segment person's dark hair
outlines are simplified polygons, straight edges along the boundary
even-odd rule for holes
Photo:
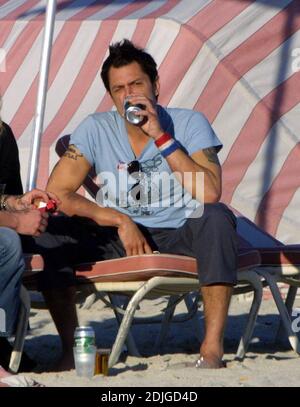
[[[125,66],[130,64],[133,62],[137,62],[145,73],[149,76],[151,83],[154,84],[157,78],[158,74],[157,69],[157,65],[152,56],[146,52],[142,49],[135,46],[132,42],[127,39],[121,41],[111,45],[109,48],[109,55],[103,64],[101,72],[101,77],[105,86],[106,90],[110,92],[108,74],[110,68],[113,67],[117,68]]]

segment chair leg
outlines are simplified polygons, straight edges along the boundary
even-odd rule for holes
[[[21,305],[16,332],[15,339],[9,365],[9,371],[13,373],[17,373],[20,364],[24,343],[27,330],[30,311],[30,297],[28,292],[25,287],[21,286],[20,297],[21,301]]]
[[[161,327],[155,346],[156,349],[160,349],[166,337],[169,330],[170,324],[172,320],[176,307],[179,296],[173,295],[169,298],[167,309],[164,314],[161,325]]]
[[[286,306],[283,301],[278,286],[277,286],[275,278],[267,272],[261,269],[258,269],[257,272],[262,275],[265,279],[269,286],[275,302],[282,320],[283,325],[287,334],[289,341],[293,350],[299,354],[300,354],[300,345],[299,340],[296,333],[292,329],[292,322],[288,311]]]
[[[154,277],[143,284],[135,294],[134,294],[129,302],[124,315],[115,341],[109,358],[109,368],[116,364],[118,360],[123,346],[126,339],[136,310],[140,302],[145,296],[149,292],[156,286],[157,286],[162,279],[159,277]]]
[[[295,300],[297,293],[298,287],[296,286],[290,286],[288,292],[285,303],[288,311],[290,315],[291,315],[293,308]]]
[[[131,332],[129,330],[126,339],[126,344],[128,351],[131,356],[140,357],[142,356],[139,352],[133,336]],[[120,305],[118,297],[119,296],[108,294],[109,299],[112,305],[113,305],[113,309],[119,328],[120,326],[122,321],[122,317],[118,311],[117,312],[117,307],[121,306]]]
[[[90,309],[92,305],[93,305],[96,300],[96,295],[95,293],[91,293],[91,294],[87,296],[82,306],[81,305],[81,309]]]
[[[250,310],[247,324],[244,332],[240,341],[236,355],[236,359],[243,360],[247,351],[250,341],[252,337],[258,313],[262,300],[263,290],[263,286],[260,277],[256,274],[254,270],[249,271],[251,272],[239,272],[239,280],[249,282],[252,286],[254,290],[254,297],[251,306]]]
[[[288,292],[285,303],[287,310],[290,316],[291,316],[293,307],[295,300],[297,292],[298,287],[294,286],[290,286]],[[280,320],[280,324],[277,331],[275,340],[279,342],[283,340],[284,336],[284,327],[282,321],[283,320]]]

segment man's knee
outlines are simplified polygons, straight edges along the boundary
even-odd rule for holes
[[[198,222],[204,222],[212,228],[216,227],[221,229],[234,228],[236,227],[236,219],[234,215],[230,209],[226,205],[222,203],[211,203],[209,204],[205,204],[203,212],[202,217],[198,218]]]
[[[20,257],[22,256],[22,251],[20,239],[17,233],[13,230],[9,228],[3,227],[1,227],[0,238],[0,248],[1,258],[8,257],[10,258],[15,256]]]
[[[24,261],[21,246],[20,240],[18,234],[14,231],[8,228],[1,228],[0,233],[0,257],[1,279],[0,289],[4,287],[8,283],[15,284],[14,282],[20,279],[22,274],[24,270]]]

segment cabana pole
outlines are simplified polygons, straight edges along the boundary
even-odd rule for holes
[[[48,78],[50,59],[52,47],[53,34],[55,21],[56,5],[56,0],[48,0],[45,19],[45,26],[42,51],[40,67],[39,83],[38,87],[37,102],[34,123],[34,130],[31,148],[31,152],[26,190],[30,190],[36,186],[39,159],[41,140],[43,129],[44,118]]]

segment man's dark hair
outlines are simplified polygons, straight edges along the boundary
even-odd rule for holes
[[[152,56],[146,52],[142,49],[135,46],[132,42],[127,39],[121,41],[111,45],[109,48],[109,55],[103,64],[101,73],[101,77],[105,86],[106,90],[110,92],[108,74],[110,68],[113,67],[117,68],[125,66],[130,64],[133,62],[137,62],[140,66],[144,73],[148,75],[152,84],[154,84],[157,78],[158,74],[157,69],[157,65]]]

